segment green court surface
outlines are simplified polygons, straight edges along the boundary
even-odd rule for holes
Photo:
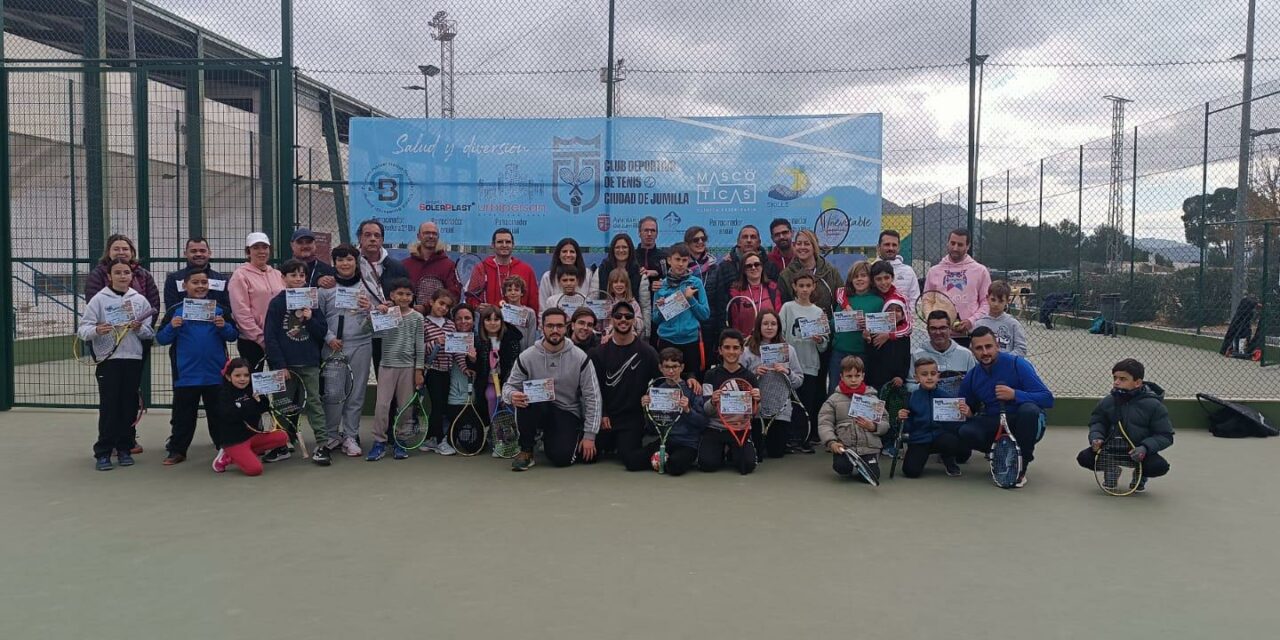
[[[767,462],[752,475],[694,473],[680,478],[625,472],[615,462],[560,470],[543,463],[524,475],[510,472],[504,460],[417,455],[405,461],[338,458],[327,470],[296,459],[269,466],[259,479],[209,470],[213,452],[202,430],[189,462],[169,469],[160,465],[168,415],[153,413],[144,421],[138,466],[95,473],[89,453],[97,416],[88,412],[14,411],[0,415],[0,484],[2,488],[0,618],[5,640],[41,638],[671,638],[1272,638],[1280,619],[1273,592],[1280,558],[1273,545],[1280,515],[1273,492],[1275,441],[1220,441],[1199,430],[1179,432],[1170,477],[1152,481],[1148,494],[1124,498],[1105,497],[1073,458],[1086,437],[1082,429],[1049,429],[1025,490],[994,489],[979,455],[953,480],[932,464],[922,480],[888,479],[878,490],[834,477],[825,453]]]

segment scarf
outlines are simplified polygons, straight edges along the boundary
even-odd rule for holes
[[[839,382],[839,391],[843,394],[850,397],[857,395],[861,395],[865,394],[867,387],[865,380],[856,387],[849,386],[841,379]]]

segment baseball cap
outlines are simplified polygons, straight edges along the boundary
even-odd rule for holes
[[[262,243],[270,246],[271,242],[269,238],[265,233],[259,232],[254,232],[247,235],[245,243],[245,247],[251,247],[256,244]]]
[[[309,228],[299,228],[292,233],[291,242],[295,242],[303,238],[309,238],[313,240],[315,239],[315,234]]]

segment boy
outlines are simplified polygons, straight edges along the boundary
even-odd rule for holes
[[[311,460],[318,465],[327,467],[331,462],[329,453],[324,446],[329,440],[320,393],[320,356],[327,330],[327,323],[324,315],[313,309],[287,310],[286,291],[281,291],[269,303],[264,325],[264,337],[268,364],[271,370],[285,370],[288,384],[302,384],[308,397],[304,410],[315,437],[316,447]],[[307,265],[299,260],[288,260],[280,267],[286,288],[303,288],[307,286]],[[273,462],[289,458],[288,447],[268,452],[262,461]],[[302,437],[298,430],[298,424],[293,424],[291,438]]]
[[[707,424],[706,416],[700,412],[692,409],[700,399],[689,386],[681,382],[684,368],[682,353],[677,349],[668,346],[659,354],[661,375],[669,382],[676,384],[680,387],[682,394],[678,402],[682,414],[672,426],[667,441],[665,470],[666,474],[674,476],[682,475],[692,468],[697,459],[700,441]],[[641,405],[647,408],[650,398],[647,393],[641,399]]]
[[[372,327],[369,311],[373,306],[362,282],[358,264],[359,252],[354,246],[344,242],[332,250],[332,260],[337,274],[335,287],[320,290],[320,308],[327,322],[325,357],[338,350],[346,356],[355,382],[352,392],[344,403],[327,404],[324,408],[329,439],[324,448],[334,450],[340,448],[347,457],[358,457],[363,454],[358,443],[360,417],[372,362]],[[342,335],[337,335],[341,318]]]
[[[522,300],[526,297],[527,284],[518,276],[508,276],[502,283],[503,299],[498,307],[514,306],[522,309],[523,320],[521,324],[507,323],[507,331],[515,331],[519,336],[521,352],[533,346],[537,338],[537,330],[536,314],[532,308],[523,305]]]
[[[547,299],[546,308],[555,307],[560,307],[568,314],[572,315],[575,310],[585,304],[585,295],[578,293],[579,280],[577,274],[571,271],[565,271],[560,274],[557,283],[561,289],[561,293],[551,295]]]
[[[920,477],[931,454],[939,454],[948,476],[957,477],[962,474],[956,458],[962,451],[958,430],[963,421],[939,421],[934,418],[933,401],[938,398],[956,398],[955,393],[947,391],[939,386],[940,374],[938,363],[930,357],[920,357],[914,363],[914,378],[919,383],[908,399],[908,406],[898,411],[898,417],[909,446],[903,455],[903,474],[910,479]],[[966,419],[973,414],[961,398],[958,408],[961,416]]]
[[[691,375],[698,377],[704,365],[700,340],[700,326],[711,316],[703,281],[700,277],[691,273],[688,267],[693,256],[685,243],[678,243],[671,248],[667,259],[669,271],[654,295],[654,321],[658,338],[657,348],[674,347],[681,351],[686,367]],[[689,306],[670,318],[664,318],[659,310],[671,298],[678,295],[684,296]]]
[[[1129,454],[1132,459],[1143,464],[1142,478],[1135,491],[1145,492],[1147,479],[1166,475],[1171,465],[1158,453],[1172,446],[1174,431],[1166,408],[1163,404],[1163,389],[1157,384],[1144,381],[1146,367],[1135,359],[1123,359],[1112,367],[1113,385],[1111,394],[1100,401],[1091,414],[1089,429],[1090,446],[1079,453],[1077,460],[1082,467],[1092,470],[1097,453],[1110,436],[1117,421],[1122,421],[1129,438],[1136,445]]]
[[[401,317],[399,326],[375,333],[381,340],[382,354],[377,376],[378,383],[373,428],[374,443],[366,457],[366,461],[378,461],[385,455],[393,405],[405,406],[417,388],[424,384],[425,349],[423,316],[412,308],[414,291],[408,278],[395,278],[387,282],[390,300],[399,310]],[[399,460],[408,458],[408,452],[397,442],[393,440],[393,458]],[[379,310],[384,313],[389,309],[388,305],[379,305]]]
[[[987,299],[989,307],[989,315],[977,321],[976,326],[983,326],[988,327],[995,333],[1000,350],[1025,357],[1028,349],[1028,342],[1026,334],[1020,322],[1012,316],[1005,313],[1011,297],[1011,288],[1004,280],[993,281],[988,290]]]
[[[882,448],[880,437],[889,431],[887,417],[882,415],[876,423],[862,417],[850,417],[849,412],[852,396],[859,395],[874,399],[878,397],[875,389],[866,385],[864,363],[858,356],[846,356],[841,362],[841,376],[837,388],[824,402],[819,412],[818,433],[824,447],[833,454],[833,470],[839,475],[845,477],[857,477],[865,482],[856,471],[853,464],[845,455],[846,449],[851,449],[868,464],[875,479],[880,477],[878,457]]]
[[[203,402],[211,438],[218,447],[213,422],[207,417],[216,405],[221,382],[221,370],[227,358],[225,343],[238,340],[238,332],[230,317],[229,308],[215,303],[212,321],[188,321],[184,318],[182,302],[175,304],[171,311],[172,321],[163,325],[156,335],[156,342],[162,345],[171,345],[175,366],[171,434],[166,443],[167,454],[163,462],[167,467],[185,461],[194,434],[199,406]],[[185,297],[195,300],[209,300],[209,273],[205,271],[193,271],[184,279],[183,286]]]
[[[783,334],[789,346],[796,354],[804,379],[798,391],[798,397],[810,416],[808,425],[798,421],[794,424],[793,444],[797,451],[808,454],[815,453],[809,442],[810,434],[816,433],[818,425],[818,409],[823,400],[825,386],[820,374],[821,358],[820,353],[828,349],[829,329],[826,334],[803,337],[801,325],[808,323],[819,323],[823,326],[828,326],[825,311],[811,301],[816,282],[814,274],[801,272],[792,279],[792,287],[796,299],[784,303],[780,312]]]
[[[707,371],[703,382],[704,400],[702,410],[708,421],[709,428],[704,432],[699,445],[698,461],[700,469],[706,472],[712,472],[721,468],[727,459],[742,475],[750,474],[757,465],[757,454],[750,436],[740,448],[719,416],[720,386],[730,379],[739,378],[749,383],[752,388],[750,392],[752,406],[758,406],[760,394],[757,377],[741,365],[740,359],[743,352],[745,341],[741,333],[729,327],[720,334],[718,352],[722,362]],[[729,456],[724,455],[727,447]]]

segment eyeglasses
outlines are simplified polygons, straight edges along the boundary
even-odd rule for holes
[[[543,326],[544,330],[564,330],[567,325],[560,323],[544,323]]]
[[[634,313],[614,313],[611,317],[615,320],[632,320],[636,317]]]
[[[758,262],[753,263],[749,263],[744,265],[744,269],[757,269],[762,267],[762,263]]]

